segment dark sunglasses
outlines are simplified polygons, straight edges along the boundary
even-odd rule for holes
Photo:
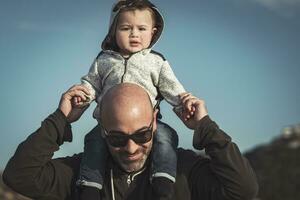
[[[108,132],[102,125],[102,127],[104,131],[105,137],[107,141],[111,146],[116,147],[123,147],[127,145],[129,139],[133,140],[136,144],[143,144],[148,142],[152,139],[153,131],[153,120],[154,118],[152,116],[152,120],[150,124],[147,128],[147,129],[137,131],[131,134],[126,134],[120,131],[110,131]]]

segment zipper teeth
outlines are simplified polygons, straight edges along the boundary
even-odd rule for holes
[[[124,72],[121,79],[121,83],[125,82],[124,81],[124,77],[127,71],[127,65],[128,59],[125,59],[125,67]]]
[[[143,169],[135,174],[131,175],[128,175],[127,180],[128,185],[131,184],[131,183],[137,175],[141,174],[146,168]]]

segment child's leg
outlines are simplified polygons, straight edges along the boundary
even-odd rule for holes
[[[152,178],[163,177],[168,179],[174,183],[175,182],[177,165],[177,156],[176,151],[178,144],[178,136],[175,130],[166,124],[160,121],[157,121],[157,131],[154,137],[153,152],[152,174]]]
[[[85,186],[94,187],[101,190],[103,185],[103,181],[107,156],[108,152],[107,151],[107,147],[104,139],[101,135],[102,130],[100,125],[97,125],[94,129],[85,136],[84,147],[84,151],[80,166],[79,179],[76,184],[80,186]]]

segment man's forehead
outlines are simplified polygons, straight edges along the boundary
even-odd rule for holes
[[[134,84],[125,84],[123,85],[119,85],[115,87],[110,91],[103,97],[102,101],[101,112],[102,110],[101,116],[102,120],[107,121],[111,123],[124,124],[128,123],[132,124],[136,121],[149,121],[153,115],[153,110],[151,102],[147,92],[142,88]]]

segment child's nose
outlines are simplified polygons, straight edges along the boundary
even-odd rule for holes
[[[138,30],[134,28],[135,29],[132,29],[130,36],[133,37],[137,37],[138,35]]]

